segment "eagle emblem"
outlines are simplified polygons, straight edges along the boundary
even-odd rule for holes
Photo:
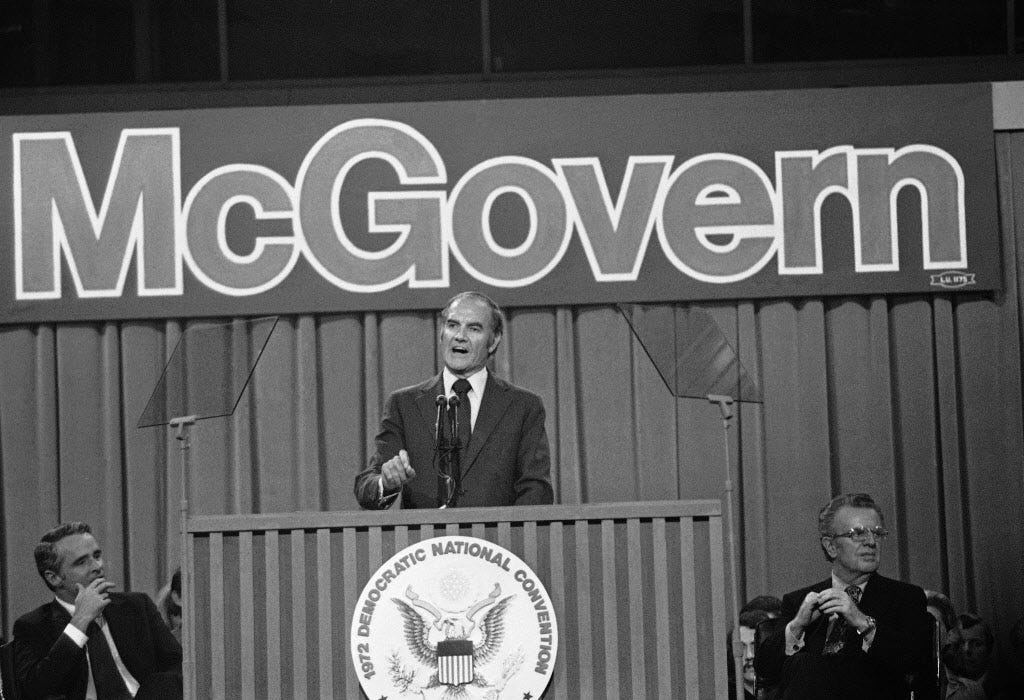
[[[464,609],[452,611],[441,609],[417,594],[411,585],[405,590],[405,598],[391,598],[402,616],[404,637],[408,649],[419,663],[434,671],[424,688],[444,688],[442,698],[469,698],[467,685],[493,689],[493,684],[486,680],[478,669],[496,657],[504,641],[507,615],[513,596],[501,597],[501,587],[496,582],[489,595]]]

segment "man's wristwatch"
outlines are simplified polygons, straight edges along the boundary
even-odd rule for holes
[[[875,619],[870,616],[866,616],[867,626],[863,630],[859,629],[857,630],[857,634],[862,637],[867,634],[876,629],[877,624]]]

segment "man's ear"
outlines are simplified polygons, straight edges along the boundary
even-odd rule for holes
[[[51,570],[45,570],[43,573],[44,578],[49,585],[54,588],[58,588],[63,580],[61,576],[57,573]]]
[[[833,559],[837,557],[838,551],[836,547],[832,538],[828,537],[821,537],[821,544],[829,556],[829,557]]]
[[[488,348],[488,356],[492,356],[500,344],[502,338],[502,334],[493,334],[491,343]]]

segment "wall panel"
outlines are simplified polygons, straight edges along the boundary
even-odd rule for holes
[[[1024,609],[1024,552],[994,544],[1020,541],[1024,527],[1015,516],[1024,497],[1024,451],[1021,366],[1020,220],[1024,219],[1024,136],[1002,132],[996,137],[1005,274],[1004,294],[742,301],[703,305],[735,348],[764,394],[764,404],[740,404],[725,438],[717,407],[702,399],[674,399],[614,306],[510,309],[507,335],[494,361],[497,372],[539,393],[546,405],[556,495],[561,503],[722,497],[726,445],[737,498],[743,596],[782,593],[826,573],[815,533],[815,512],[838,490],[867,489],[879,497],[895,534],[882,566],[888,572],[948,593],[959,608],[991,617],[1001,635]],[[123,586],[155,593],[177,564],[181,452],[170,430],[134,426],[182,330],[209,322],[198,319],[0,327],[0,374],[1,630],[8,634],[15,616],[46,599],[44,587],[31,571],[31,550],[40,532],[57,521],[80,517],[93,523],[110,560],[110,574]],[[193,430],[192,511],[205,515],[353,509],[352,477],[365,462],[387,393],[437,372],[437,324],[432,312],[401,312],[282,317],[234,417],[200,421]],[[250,583],[257,598],[269,587],[292,584],[258,577]],[[343,673],[323,679],[307,668],[307,683],[345,684]],[[295,682],[290,670],[268,668],[286,687]],[[670,324],[683,302],[656,309]],[[262,635],[273,621],[256,617],[253,634]],[[347,570],[346,563],[332,541],[332,565]],[[247,343],[232,348],[239,362],[246,361]],[[285,537],[275,556],[293,556]]]

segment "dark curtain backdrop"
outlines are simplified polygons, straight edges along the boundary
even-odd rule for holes
[[[867,490],[879,499],[895,536],[885,546],[883,571],[948,593],[959,610],[978,610],[1003,637],[1024,610],[1024,441],[1022,437],[1021,296],[1024,136],[999,132],[996,141],[1006,291],[998,295],[950,295],[745,301],[705,305],[762,389],[765,403],[739,405],[727,439],[738,504],[741,597],[789,591],[828,572],[816,538],[815,512],[835,492]],[[122,586],[155,594],[178,563],[180,453],[170,429],[134,427],[181,331],[208,319],[0,327],[0,450],[2,631],[8,635],[15,617],[48,597],[30,555],[40,534],[57,522],[80,518],[92,522],[107,555],[109,575]],[[352,477],[365,462],[386,393],[437,372],[435,315],[426,311],[282,317],[235,415],[202,421],[195,426],[191,507],[197,515],[353,509]],[[726,449],[718,409],[704,400],[674,399],[616,308],[598,306],[511,309],[509,329],[495,359],[496,372],[541,394],[547,407],[557,501],[571,503],[722,497]]]

